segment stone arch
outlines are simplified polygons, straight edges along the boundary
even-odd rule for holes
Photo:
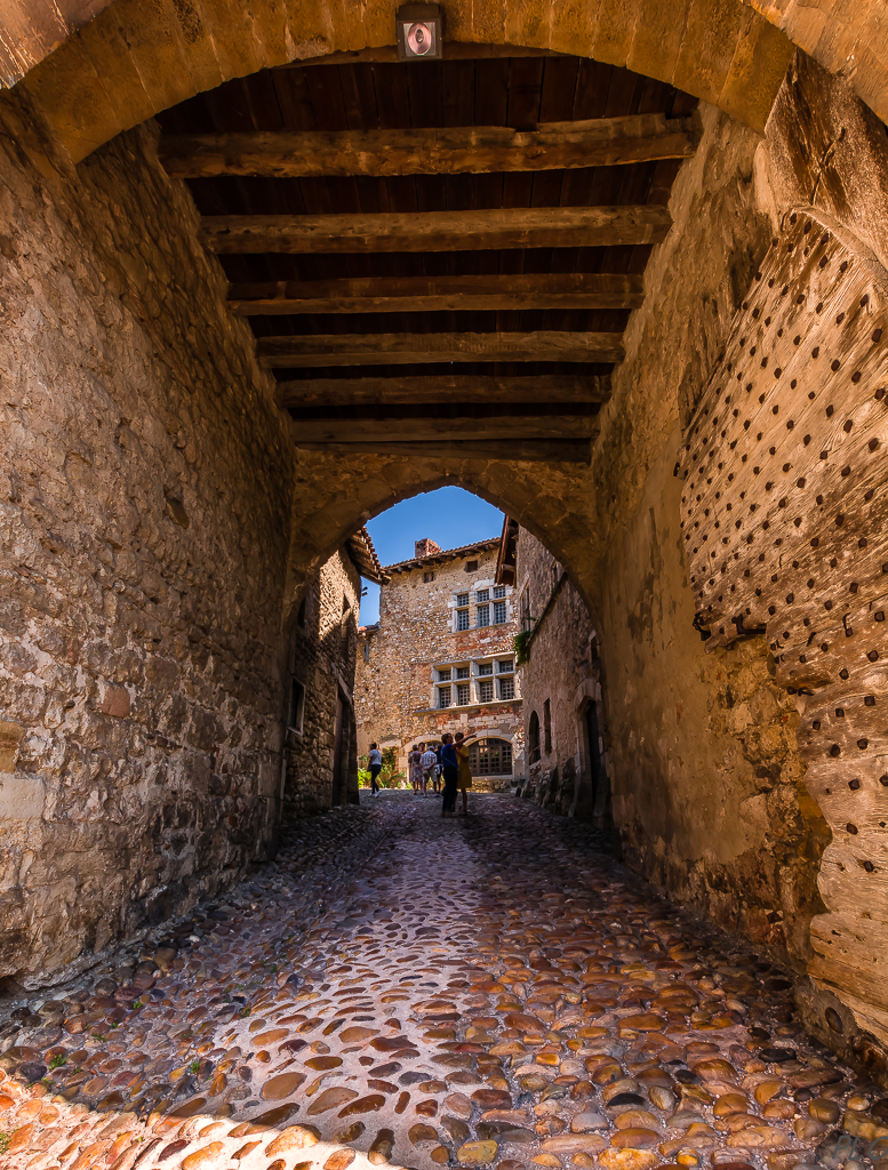
[[[479,748],[481,744],[491,743],[504,744],[509,747],[509,763],[508,772],[511,773],[515,750],[515,736],[510,738],[496,730],[482,729],[467,736],[466,745],[470,754],[470,765],[474,757],[472,751],[473,746]],[[491,775],[498,776],[507,774],[505,770],[489,773],[481,771],[476,772],[473,767],[472,776],[478,776]]]
[[[540,755],[540,722],[538,714],[535,710],[531,712],[528,723],[527,762],[531,764],[539,761]]]
[[[584,466],[468,460],[449,462],[443,458],[415,461],[383,454],[350,470],[337,457],[306,451],[300,458],[302,476],[319,486],[311,513],[298,510],[293,514],[288,595],[296,597],[303,583],[357,527],[406,498],[452,484],[472,492],[514,518],[542,541],[563,565],[590,605],[596,577],[589,555],[590,543],[587,518],[564,507],[565,500],[575,498],[590,474]]]
[[[394,4],[361,5],[360,11],[315,0],[289,12],[270,2],[243,9],[220,0],[205,0],[199,6],[168,1],[147,7],[138,0],[95,0],[90,10],[98,15],[88,24],[58,5],[58,21],[50,37],[35,29],[4,65],[10,80],[23,76],[55,47],[50,68],[32,68],[28,88],[35,94],[59,137],[78,160],[116,133],[191,95],[262,68],[327,54],[391,45]],[[667,7],[658,0],[605,0],[587,15],[579,5],[553,5],[547,0],[476,7],[468,0],[451,0],[447,7],[449,41],[521,45],[588,56],[666,80],[761,129],[795,45],[831,71],[849,76],[857,93],[883,120],[888,116],[888,65],[874,47],[884,35],[885,18],[881,0],[865,0],[814,9],[804,0],[701,0],[677,0]]]
[[[317,0],[286,10],[269,2],[239,8],[219,0],[205,0],[198,9],[168,0],[147,7],[139,0],[116,0],[28,75],[23,86],[47,120],[54,136],[77,162],[116,134],[197,93],[264,68],[345,51],[377,50],[393,43],[395,4],[333,5]],[[447,39],[452,42],[522,46],[589,57],[672,83],[761,131],[790,60],[792,42],[743,0],[702,0],[665,7],[660,0],[605,0],[587,15],[581,5],[551,4],[549,0],[477,6],[469,0],[452,0],[446,5]]]

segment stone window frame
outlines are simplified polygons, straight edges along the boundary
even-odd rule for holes
[[[515,680],[514,675],[503,677],[497,679],[498,684],[499,698],[502,701],[510,701],[515,699],[516,695]]]
[[[498,677],[515,673],[515,661],[513,657],[508,658],[497,658],[496,663],[496,673]]]
[[[477,684],[478,692],[478,699],[479,703],[489,703],[494,701],[494,679],[491,678],[479,679]]]
[[[451,685],[450,683],[437,687],[436,701],[435,705],[436,709],[445,709],[452,706],[452,698]]]
[[[494,578],[484,578],[473,581],[469,589],[454,590],[447,605],[452,611],[451,628],[452,632],[463,632],[475,628],[484,628],[495,625],[507,625],[514,618],[514,607],[511,599],[514,591],[512,586],[497,585]]]
[[[456,699],[455,706],[471,706],[471,682],[461,682],[456,684]]]
[[[430,709],[437,710],[455,706],[484,706],[502,702],[512,702],[518,698],[518,681],[514,666],[514,658],[491,653],[482,657],[458,660],[431,665]],[[490,698],[482,698],[481,681],[492,684],[493,692]],[[511,684],[514,692],[510,695],[502,696],[502,685],[504,681]],[[441,697],[441,690],[450,691],[450,702],[443,703]],[[457,691],[457,687],[468,688],[468,697],[460,702],[459,695],[466,695],[465,690]],[[501,663],[507,663],[510,669],[506,671],[498,669]]]

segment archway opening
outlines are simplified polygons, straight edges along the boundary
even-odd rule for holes
[[[387,780],[415,788],[421,752],[441,743],[445,732],[464,734],[475,790],[522,791],[529,796],[524,689],[544,687],[560,728],[557,745],[550,731],[545,762],[545,780],[558,771],[575,779],[577,789],[586,780],[572,726],[576,689],[592,685],[581,662],[566,670],[567,643],[590,638],[577,625],[593,626],[587,610],[556,558],[513,519],[470,492],[449,486],[405,500],[368,522],[367,530],[383,563],[379,599],[366,597],[359,634],[355,694],[359,756],[368,761],[371,743],[390,756]],[[564,812],[588,805],[571,790]]]

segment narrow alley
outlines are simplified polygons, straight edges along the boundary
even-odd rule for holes
[[[293,829],[280,854],[227,896],[97,979],[94,973],[55,999],[20,1007],[0,1037],[0,1138],[9,1170],[264,1168],[270,1170],[388,1166],[600,1167],[611,1170],[701,1166],[753,1170],[876,1165],[888,1133],[888,1099],[807,1039],[794,1014],[790,981],[781,971],[668,907],[604,852],[601,834],[510,797],[474,795],[469,818],[441,821],[436,800],[385,791],[379,799],[310,819]]]

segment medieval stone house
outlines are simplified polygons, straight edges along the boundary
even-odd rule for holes
[[[399,766],[405,770],[411,745],[420,741],[439,743],[444,732],[462,730],[468,738],[473,777],[477,786],[503,788],[523,768],[523,734],[513,641],[517,629],[511,585],[497,584],[495,577],[498,540],[493,538],[446,551],[429,539],[416,541],[415,557],[383,569],[388,578],[381,590],[379,624],[361,629],[355,694],[359,751],[365,753],[371,740],[395,750]]]
[[[501,585],[513,586],[520,652],[517,662],[522,692],[526,767],[520,794],[563,814],[604,822],[608,818],[610,801],[606,766],[601,669],[596,629],[585,602],[563,567],[545,545],[510,517],[505,519],[498,557],[496,579]]]
[[[320,567],[291,612],[288,663],[289,685],[286,730],[285,774],[283,788],[283,815],[285,820],[342,804],[358,802],[357,758],[353,696],[361,577],[377,582],[381,580],[380,568],[369,534],[363,528]]]

